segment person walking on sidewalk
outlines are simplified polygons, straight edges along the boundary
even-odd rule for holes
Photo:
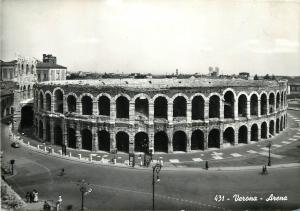
[[[56,209],[57,211],[61,210],[62,198],[61,194],[60,196],[59,194],[58,199],[56,205]]]

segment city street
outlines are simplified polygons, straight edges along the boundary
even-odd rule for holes
[[[2,149],[6,161],[12,159],[16,159],[15,171],[16,175],[6,178],[8,182],[23,199],[27,191],[31,191],[36,188],[39,192],[40,200],[57,200],[60,193],[63,198],[63,206],[73,205],[76,211],[80,208],[81,202],[81,194],[77,185],[78,180],[83,179],[89,182],[93,191],[89,195],[85,196],[85,207],[92,209],[112,209],[143,210],[152,208],[152,169],[135,169],[108,167],[90,164],[79,163],[34,152],[24,147],[16,149],[11,147],[8,141],[8,129],[6,125],[2,125],[1,130]],[[174,170],[169,170],[163,168],[160,174],[161,181],[156,186],[156,209],[201,209],[205,210],[228,209],[255,209],[259,208],[265,210],[279,208],[292,209],[299,208],[300,186],[298,181],[300,176],[300,167],[295,168],[269,169],[269,175],[261,175],[259,170],[220,171],[182,168]],[[241,196],[258,197],[258,202],[233,202],[234,193]],[[287,196],[287,201],[265,201],[271,194],[283,197]],[[61,168],[65,168],[65,176],[60,176]],[[214,198],[221,199],[221,202],[216,202]]]

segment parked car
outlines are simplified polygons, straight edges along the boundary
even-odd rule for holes
[[[14,142],[10,145],[14,148],[20,148],[20,144],[18,142]]]

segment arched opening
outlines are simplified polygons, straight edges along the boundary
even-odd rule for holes
[[[274,113],[275,109],[275,97],[274,93],[270,93],[269,96],[269,111],[270,115],[272,113]]]
[[[265,122],[264,121],[261,125],[261,138],[263,139],[267,139],[268,138],[267,135],[268,131],[267,127],[267,123]]]
[[[59,125],[55,125],[54,130],[54,143],[57,145],[62,146],[63,142],[63,135],[61,127]]]
[[[117,150],[120,151],[125,152],[129,152],[129,135],[125,132],[124,132],[121,131],[116,134],[116,140]]]
[[[46,109],[47,111],[51,111],[51,96],[48,92],[46,95]]]
[[[116,102],[116,106],[117,118],[129,118],[129,101],[126,97],[122,96],[121,96],[117,98]]]
[[[186,117],[186,113],[187,105],[186,99],[182,96],[178,96],[174,99],[173,104],[173,117]]]
[[[192,133],[191,140],[191,150],[204,150],[204,133],[200,130],[196,130]]]
[[[280,101],[280,96],[279,91],[276,96],[276,109],[280,108],[279,107]]]
[[[258,125],[257,124],[253,124],[251,128],[251,141],[258,141]]]
[[[273,135],[274,137],[274,122],[272,119],[269,124],[269,134]]]
[[[39,96],[39,109],[43,110],[44,108],[44,98],[42,93],[40,93]]]
[[[49,119],[46,119],[46,140],[44,141],[48,142],[51,142],[51,136],[50,133],[51,135],[50,128],[50,124]]]
[[[92,134],[90,130],[88,129],[84,129],[81,131],[82,141],[82,149],[89,150],[91,151],[92,149]]]
[[[23,89],[23,94],[22,92],[23,98],[26,98],[26,86],[24,84]]]
[[[252,94],[251,98],[250,99],[250,115],[255,116],[259,115],[258,114],[258,98],[256,94]]]
[[[161,131],[156,133],[155,132],[154,139],[154,151],[157,152],[168,152],[168,138],[167,134],[163,131]]]
[[[209,132],[208,141],[208,148],[220,148],[220,131],[217,129],[213,129]]]
[[[147,153],[149,148],[149,144],[148,135],[144,132],[139,132],[135,135],[135,139],[134,142],[135,140],[134,151],[137,152],[142,152]]]
[[[104,151],[110,152],[110,133],[108,131],[102,130],[100,131],[98,131],[98,138],[99,150]]]
[[[265,93],[264,92],[261,96],[261,102],[260,100],[261,106],[261,115],[266,115],[267,113],[267,97]]]
[[[235,137],[235,133],[233,128],[232,127],[228,127],[223,133],[223,143],[226,144],[234,145]]]
[[[220,118],[220,100],[219,96],[215,95],[212,95],[209,99],[209,118]]]
[[[247,99],[246,95],[242,94],[241,94],[238,99],[238,116],[241,117],[246,117],[247,115]]]
[[[31,88],[29,84],[27,87],[27,97],[30,98],[31,96]]]
[[[42,139],[43,139],[43,126],[44,128],[43,123],[40,119],[39,124],[39,138]]]
[[[82,114],[85,115],[92,115],[93,113],[93,101],[91,97],[86,95],[87,96],[83,96],[81,100],[82,104]]]
[[[204,100],[202,96],[195,96],[192,101],[192,119],[195,120],[204,120]]]
[[[159,97],[157,97],[154,102],[154,118],[163,118],[167,119],[168,113],[168,103],[166,98],[161,96]]]
[[[173,151],[186,151],[187,139],[185,132],[181,131],[176,131],[173,135]]]
[[[30,106],[24,106],[23,108],[22,106],[21,113],[21,122],[20,124],[22,129],[29,128],[31,128],[33,124],[33,108]]]
[[[283,119],[284,121],[283,116],[281,116],[280,125],[280,131],[284,130],[283,129]]]
[[[276,121],[276,133],[279,133],[280,123],[279,122],[279,118],[277,118]]]
[[[69,112],[76,112],[76,100],[75,96],[71,95],[70,94],[67,98],[68,113]]]
[[[63,113],[63,94],[61,90],[56,90],[54,94],[55,100],[54,98],[55,108],[55,112],[62,113]]]
[[[234,118],[234,95],[232,91],[227,91],[224,96],[224,118]]]
[[[135,104],[135,116],[140,119],[148,119],[149,111],[149,106],[148,99],[145,97],[138,97],[137,99],[136,97]]]
[[[98,107],[99,115],[110,116],[110,99],[106,96],[103,96],[99,97],[98,103]]]
[[[239,128],[238,139],[238,143],[247,143],[248,139],[248,131],[246,126],[244,125]]]
[[[75,150],[76,146],[76,133],[75,129],[71,128],[68,128],[68,147],[70,148],[74,148]]]

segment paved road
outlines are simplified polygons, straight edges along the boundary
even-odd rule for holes
[[[80,194],[79,189],[76,183],[79,179],[83,178],[90,182],[93,189],[92,193],[86,196],[86,207],[96,209],[115,209],[140,210],[151,209],[152,185],[151,187],[152,174],[151,170],[142,170],[106,167],[80,163],[64,160],[33,152],[23,147],[18,149],[11,148],[7,140],[7,128],[1,125],[1,143],[4,154],[4,159],[8,160],[12,158],[16,158],[16,175],[7,178],[8,181],[19,194],[23,197],[27,191],[34,189],[38,189],[41,199],[48,199],[56,200],[59,194],[63,195],[63,200],[64,207],[71,204],[77,209],[80,207]],[[160,174],[161,181],[156,187],[156,209],[194,209],[207,210],[230,209],[272,209],[279,208],[292,209],[299,208],[300,188],[299,180],[300,176],[300,168],[290,168],[288,169],[271,169],[268,176],[262,176],[256,171],[197,171],[185,169],[181,170],[173,171],[162,170]],[[234,202],[232,197],[235,193],[246,196],[258,196],[259,202]],[[272,193],[276,195],[287,196],[288,200],[280,202],[264,201]],[[224,195],[224,202],[216,202],[214,199],[216,194]],[[66,176],[59,176],[61,168],[66,168]]]

